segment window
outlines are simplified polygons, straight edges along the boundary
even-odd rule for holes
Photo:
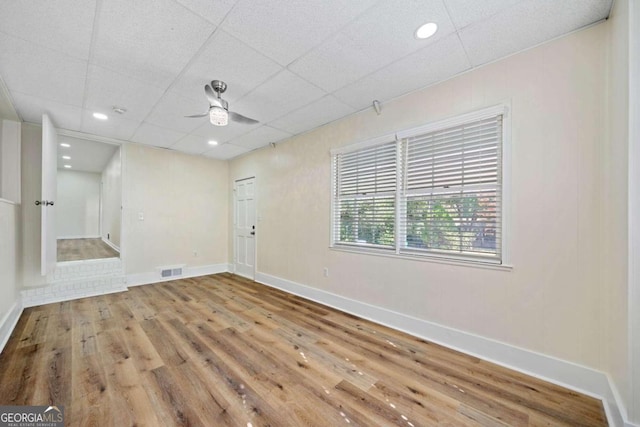
[[[379,250],[400,255],[442,257],[498,263],[502,263],[503,235],[502,182],[503,119],[505,108],[490,109],[410,130],[333,152],[333,246]]]
[[[397,182],[397,152],[395,140],[378,146],[371,147],[335,156],[334,161],[334,167],[339,178],[336,182],[335,197],[335,220],[339,225],[336,229],[336,241],[345,244],[351,244],[395,248],[395,214]]]

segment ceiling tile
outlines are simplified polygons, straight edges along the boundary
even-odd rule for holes
[[[93,111],[87,110],[83,110],[83,118],[81,127],[81,131],[90,134],[123,140],[129,140],[139,126],[139,122],[126,119],[121,116],[113,114],[109,116],[109,119],[105,121],[96,119],[92,116]]]
[[[465,52],[456,34],[450,36],[404,58],[365,78],[334,93],[337,98],[357,109],[361,109],[370,106],[373,100],[385,101],[455,75],[470,68]]]
[[[165,148],[172,146],[179,140],[185,137],[186,134],[163,128],[147,123],[142,123],[131,139],[132,141],[144,144]]]
[[[31,95],[69,105],[81,107],[87,67],[87,63],[20,39],[9,36],[0,32],[0,74],[10,91]]]
[[[460,31],[460,37],[467,51],[473,65],[477,66],[525,49],[584,26],[594,22],[607,16],[611,3],[603,0],[565,0],[561,2],[554,0],[526,0],[486,20],[470,26]]]
[[[58,0],[54,1],[46,0],[32,0],[28,1],[0,1],[0,27],[3,32],[80,59],[87,60],[89,56],[90,45],[96,6],[96,0]]]
[[[203,124],[208,122],[208,117],[198,118],[188,118],[184,116],[206,113],[209,107],[205,97],[193,99],[184,97],[173,91],[169,91],[159,101],[145,121],[158,126],[170,128],[176,131],[185,133],[189,133]]]
[[[524,0],[484,0],[480,2],[473,0],[444,0],[452,20],[457,29],[461,29],[473,23],[483,20],[516,4]]]
[[[38,124],[42,124],[42,114],[47,113],[57,128],[76,130],[80,128],[82,116],[82,109],[79,107],[67,105],[21,93],[13,92],[11,94],[17,110],[21,117],[24,121]]]
[[[265,146],[272,142],[276,142],[291,136],[289,133],[266,126],[262,126],[246,134],[232,140],[231,144],[239,146],[252,150]]]
[[[25,122],[42,124],[42,114],[47,113],[57,128],[66,129],[79,129],[82,118],[82,108],[69,105],[62,104],[22,93],[14,92],[10,94],[15,104],[16,109]]]
[[[99,111],[109,115],[113,115],[112,108],[116,106],[127,110],[123,116],[127,119],[141,121],[147,116],[153,107],[164,93],[163,89],[142,82],[112,71],[93,65],[89,65],[85,103],[85,108],[94,111]]]
[[[324,96],[326,93],[320,89],[287,70],[284,70],[273,78],[257,88],[237,102],[230,106],[230,110],[234,111],[257,120],[264,123],[282,116],[289,112],[306,105]]]
[[[222,23],[222,28],[283,65],[287,65],[346,24],[376,2],[373,0],[291,0],[275,2],[269,1],[240,0]]]
[[[222,30],[218,30],[214,36],[177,82],[173,88],[184,96],[199,99],[205,99],[204,85],[215,79],[224,81],[227,85],[227,89],[222,96],[226,101],[234,101],[247,93],[282,69],[278,64]]]
[[[328,95],[309,105],[296,110],[281,118],[269,123],[270,126],[283,130],[292,134],[297,134],[317,127],[355,112],[355,109],[343,103],[332,96]]]
[[[236,0],[176,0],[181,4],[193,12],[203,17],[217,26],[224,18],[236,2]]]
[[[170,147],[172,149],[192,154],[201,154],[213,148],[214,147],[208,144],[208,139],[204,137],[196,135],[191,134],[186,136],[180,140]]]
[[[198,128],[192,132],[192,134],[206,138],[207,140],[212,139],[220,143],[226,142],[241,135],[245,134],[262,125],[260,124],[249,125],[245,124],[237,123],[230,121],[227,126],[214,126],[205,118],[203,124]]]
[[[441,0],[430,1],[418,0],[405,0],[399,8],[397,1],[387,0],[376,5],[351,23],[340,32],[312,51],[290,65],[289,69],[309,81],[328,91],[333,91],[379,69],[384,66],[426,46],[452,33],[455,29]],[[427,22],[437,22],[438,30],[434,36],[426,40],[419,40],[414,37],[415,29]]]
[[[224,144],[219,146],[215,147],[211,150],[205,153],[204,156],[217,159],[224,160],[232,158],[251,151],[249,149],[242,147],[237,146],[230,144]]]
[[[122,73],[157,86],[166,87],[173,81],[215,29],[212,24],[171,0],[110,0],[102,3],[99,19],[93,59],[96,64]]]

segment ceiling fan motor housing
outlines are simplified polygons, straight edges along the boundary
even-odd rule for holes
[[[219,94],[223,93],[226,91],[227,87],[226,83],[222,81],[218,80],[214,80],[211,82],[211,86],[214,91]]]

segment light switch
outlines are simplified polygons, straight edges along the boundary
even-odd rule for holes
[[[143,212],[139,212],[138,215],[139,222],[140,221],[144,221],[144,214]]]

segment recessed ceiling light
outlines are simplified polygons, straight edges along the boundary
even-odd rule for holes
[[[101,120],[107,120],[108,118],[109,117],[105,114],[97,112],[94,112],[93,115],[94,118]]]
[[[68,169],[73,167],[70,165],[64,165],[64,168],[68,168]]]
[[[69,156],[65,156],[67,155],[61,157],[66,160],[70,160],[72,158]]]
[[[415,37],[419,39],[425,39],[430,37],[434,35],[437,31],[438,27],[436,23],[434,23],[430,22],[423,25],[418,28],[415,33]]]
[[[65,148],[69,148],[70,146],[70,144],[66,143],[60,143],[60,146]]]
[[[214,146],[218,145],[218,142],[214,140],[210,140],[209,139],[208,144]]]

